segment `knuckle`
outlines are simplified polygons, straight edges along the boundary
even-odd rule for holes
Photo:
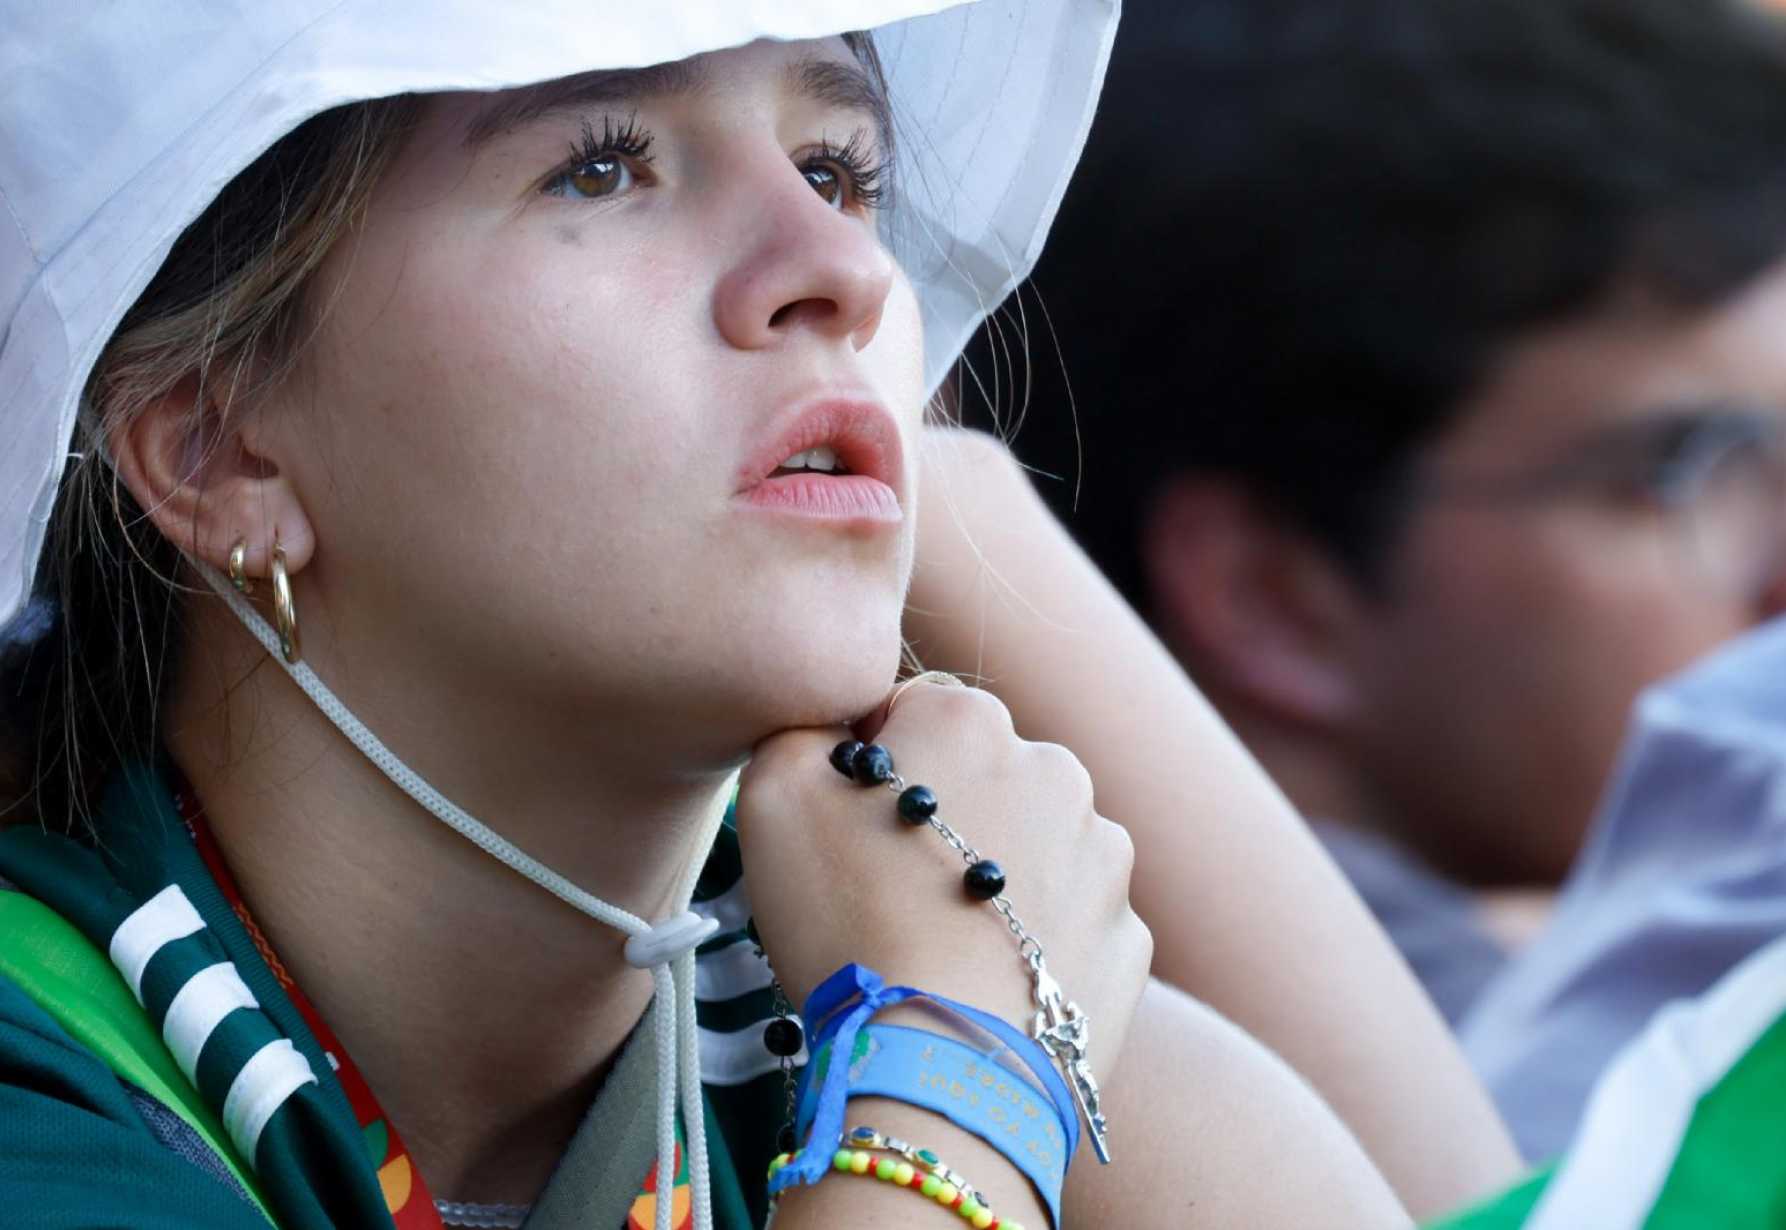
[[[1013,728],[1013,722],[1008,709],[1000,699],[990,692],[975,687],[945,688],[953,703],[958,705],[965,719],[987,725],[1002,732],[1010,732]]]
[[[1078,810],[1089,811],[1093,795],[1093,782],[1089,772],[1081,761],[1069,748],[1057,743],[1040,742],[1028,745],[1036,761],[1036,771],[1045,777],[1062,802]]]
[[[1127,887],[1132,875],[1136,858],[1136,851],[1132,836],[1123,825],[1107,820],[1101,820],[1100,835],[1106,848],[1104,856],[1114,870],[1119,870],[1126,900]]]
[[[1123,931],[1123,949],[1132,953],[1135,966],[1144,976],[1152,968],[1155,945],[1152,930],[1133,910],[1128,910]]]
[[[1008,709],[996,696],[979,688],[930,683],[916,684],[900,699],[888,726],[902,719],[927,726],[951,730],[961,737],[984,740],[990,738],[1009,740],[1014,734],[1014,725]]]

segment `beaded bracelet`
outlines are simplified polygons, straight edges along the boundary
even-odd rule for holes
[[[993,1212],[982,1195],[962,1176],[947,1166],[932,1150],[918,1148],[866,1126],[853,1129],[847,1138],[856,1148],[841,1148],[832,1153],[831,1170],[868,1177],[913,1190],[952,1211],[977,1230],[1024,1230],[1020,1223],[1002,1220]],[[770,1178],[792,1163],[797,1154],[783,1153],[774,1158],[767,1172]]]
[[[1087,1059],[1090,1019],[1076,1004],[1066,999],[1062,988],[1048,971],[1040,942],[1028,931],[1005,896],[1006,876],[997,862],[985,858],[937,815],[940,801],[928,786],[910,784],[896,771],[891,753],[883,746],[851,739],[834,746],[829,761],[839,773],[864,787],[883,785],[898,796],[896,810],[900,819],[912,827],[929,826],[968,863],[963,882],[970,897],[990,903],[1005,920],[1031,973],[1036,1010],[1031,1027],[1032,1036],[1061,1068],[1082,1115],[1098,1161],[1108,1165],[1107,1119],[1102,1110],[1099,1087]]]

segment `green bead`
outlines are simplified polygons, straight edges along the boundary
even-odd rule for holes
[[[980,1212],[982,1207],[973,1198],[968,1197],[958,1206],[957,1211],[963,1219],[971,1220],[974,1216]]]
[[[882,1181],[887,1181],[891,1180],[896,1170],[897,1165],[892,1159],[882,1158],[875,1163],[875,1176]]]
[[[933,1175],[926,1175],[919,1189],[923,1196],[933,1198],[941,1190],[942,1181]]]
[[[835,1170],[842,1171],[848,1171],[851,1166],[852,1153],[848,1150],[840,1149],[834,1153],[832,1165]]]

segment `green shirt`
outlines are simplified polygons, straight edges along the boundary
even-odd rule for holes
[[[324,1051],[204,866],[161,774],[141,769],[125,773],[106,794],[89,841],[19,827],[0,832],[0,921],[30,917],[79,932],[89,960],[59,985],[58,1000],[75,1005],[71,1028],[5,975],[21,941],[15,933],[0,941],[0,1226],[265,1229],[269,1217],[286,1230],[389,1227],[403,1192],[379,1179],[386,1148],[377,1123],[361,1129]],[[769,970],[743,932],[747,918],[736,839],[728,819],[697,887],[695,909],[718,918],[722,929],[699,950],[697,990],[715,1219],[721,1230],[757,1230],[765,1218],[764,1174],[773,1151],[784,1099],[778,1063],[762,1046],[763,1027],[773,1015]],[[535,1209],[535,1223],[625,1226],[644,1179],[653,1172],[650,1047],[628,1044]]]
[[[17,827],[0,833],[0,1225],[55,1230],[121,1225],[137,1230],[264,1230],[270,1218],[288,1230],[392,1226],[377,1124],[360,1128],[327,1056],[205,868],[159,774],[139,769],[114,783],[88,842]],[[1786,937],[1749,959],[1698,1001],[1672,1006],[1613,1064],[1594,1095],[1577,1142],[1563,1159],[1481,1206],[1435,1224],[1433,1230],[1778,1230],[1786,1225]],[[722,930],[699,951],[697,996],[716,1225],[723,1230],[760,1230],[765,1214],[764,1175],[779,1124],[783,1095],[776,1061],[760,1040],[773,1008],[767,968],[744,933],[748,913],[735,834],[728,823],[713,850],[696,893],[696,909],[718,919]],[[626,1226],[638,1186],[652,1171],[649,1047],[629,1042],[537,1205],[530,1226]],[[71,1010],[52,1015],[11,978],[45,921],[77,940],[39,953],[30,979]],[[211,1004],[244,1001],[196,1033],[180,992],[207,985]]]
[[[1561,1160],[1491,1201],[1438,1224],[1433,1230],[1774,1230],[1786,1227],[1786,941],[1785,936],[1750,957],[1702,996],[1665,1007],[1640,1037],[1617,1056],[1594,1090],[1576,1138]]]

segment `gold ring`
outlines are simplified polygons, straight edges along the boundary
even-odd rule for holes
[[[887,712],[890,717],[894,707],[905,691],[916,685],[926,683],[950,687],[968,687],[966,683],[955,675],[941,671],[924,671],[897,684],[887,702]]]

